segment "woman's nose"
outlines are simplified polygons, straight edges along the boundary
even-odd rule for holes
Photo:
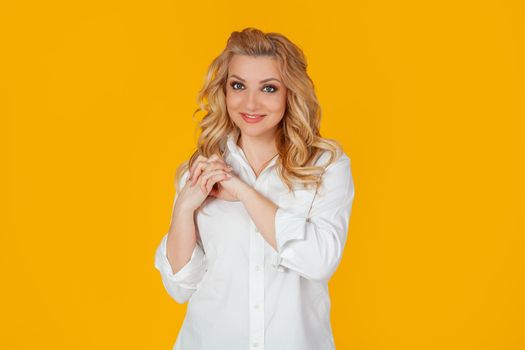
[[[258,91],[249,91],[246,98],[246,107],[247,111],[251,111],[256,112],[258,109],[259,104],[258,97]]]

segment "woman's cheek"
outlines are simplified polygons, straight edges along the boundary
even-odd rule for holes
[[[272,110],[276,112],[278,112],[284,109],[286,102],[286,100],[281,96],[275,96],[278,98],[276,98],[271,102]]]
[[[232,95],[228,95],[226,101],[227,99],[227,105],[231,108],[236,108],[239,104],[241,100],[242,99],[238,96]]]

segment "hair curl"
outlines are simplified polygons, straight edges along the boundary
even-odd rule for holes
[[[191,167],[198,156],[209,157],[214,154],[224,156],[223,146],[228,134],[238,128],[229,117],[226,106],[226,85],[229,63],[233,55],[266,56],[276,57],[283,84],[287,87],[286,111],[278,127],[276,143],[279,155],[276,164],[279,170],[278,174],[290,191],[294,182],[316,187],[321,185],[321,176],[327,166],[338,158],[338,150],[343,151],[342,145],[338,141],[321,137],[320,130],[321,109],[314,90],[314,85],[307,72],[307,63],[303,51],[282,34],[272,32],[264,33],[259,29],[248,27],[239,32],[232,32],[222,53],[212,61],[205,76],[205,82],[198,95],[197,102],[200,107],[193,114],[193,118],[198,111],[207,112],[199,124],[201,131],[197,144],[197,148],[190,158],[181,164],[177,170],[176,179],[178,184],[183,173]],[[325,151],[330,153],[329,159],[326,164],[319,166],[313,165]]]

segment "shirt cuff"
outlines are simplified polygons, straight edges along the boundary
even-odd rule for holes
[[[155,260],[155,267],[171,281],[182,287],[192,289],[196,289],[198,284],[202,280],[203,266],[205,263],[205,255],[201,247],[197,243],[192,253],[190,260],[178,271],[174,274],[168,259],[166,250],[168,234],[166,234],[161,241],[156,253]]]
[[[279,266],[283,257],[292,258],[295,254],[292,248],[286,248],[285,246],[287,242],[294,240],[304,240],[306,237],[306,226],[308,219],[300,216],[278,206],[275,216],[275,232],[277,247],[277,254],[274,262],[274,266]]]

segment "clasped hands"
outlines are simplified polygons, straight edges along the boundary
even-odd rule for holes
[[[189,171],[188,183],[192,187],[196,185],[200,187],[202,194],[206,197],[209,195],[221,199],[229,201],[240,201],[239,195],[249,187],[246,183],[239,179],[233,172],[233,168],[226,163],[218,155],[214,154],[208,158],[199,155]]]

